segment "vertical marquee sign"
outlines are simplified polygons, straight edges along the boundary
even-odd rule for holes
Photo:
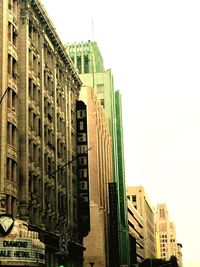
[[[80,230],[83,236],[87,235],[90,229],[90,213],[89,192],[89,188],[88,165],[88,152],[87,129],[87,111],[86,106],[83,101],[77,101],[76,105],[76,109],[77,131],[77,151],[78,173],[78,189],[79,203],[78,208],[79,224]]]

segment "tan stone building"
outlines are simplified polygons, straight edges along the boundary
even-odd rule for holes
[[[131,264],[136,264],[143,261],[145,259],[144,240],[144,222],[142,217],[134,206],[132,202],[128,199],[127,205],[128,211],[128,222],[129,230],[130,250],[130,254]]]
[[[181,243],[177,243],[177,247],[178,257],[178,263],[179,267],[183,267],[183,261],[182,248],[182,244]]]
[[[80,97],[87,106],[88,120],[88,147],[90,148],[88,156],[89,162],[90,192],[90,212],[91,216],[90,221],[91,227],[89,235],[84,238],[84,246],[86,249],[84,253],[84,266],[90,266],[89,263],[91,262],[95,263],[95,267],[102,267],[109,266],[109,261],[108,257],[109,253],[108,230],[109,225],[108,222],[109,209],[108,204],[108,183],[111,182],[112,176],[112,142],[109,130],[108,120],[104,109],[97,98],[93,89],[93,88],[82,87]]]
[[[177,257],[178,260],[178,250],[176,236],[176,230],[175,225],[174,223],[170,221],[167,205],[162,203],[157,205],[156,214],[156,232],[158,233],[160,240],[160,248],[161,258],[164,259],[169,260],[172,255]]]
[[[128,186],[127,189],[127,196],[134,206],[138,211],[142,217],[144,222],[144,242],[145,254],[145,258],[155,258],[156,256],[156,243],[155,226],[154,209],[151,204],[142,186]]]
[[[76,148],[76,104],[79,94],[81,82],[58,36],[52,23],[42,5],[38,0],[2,0],[0,4],[0,213],[7,213],[27,222],[41,231],[46,247],[46,266],[55,266],[56,262],[55,250],[58,246],[55,241],[58,233],[62,234],[61,238],[73,241],[73,246],[63,248],[68,253],[67,266],[81,266],[81,255],[82,251],[81,242],[81,235],[78,228],[77,213],[78,198],[77,191],[77,177]],[[100,203],[104,208],[104,202]]]

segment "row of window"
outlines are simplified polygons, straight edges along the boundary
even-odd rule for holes
[[[162,243],[166,243],[167,241],[167,239],[160,239],[161,244]]]
[[[41,162],[41,150],[40,146],[35,143],[31,140],[29,138],[29,159],[30,161],[35,163],[35,166],[39,166],[39,165]]]
[[[88,55],[84,55],[83,60],[82,57],[83,56],[79,55],[76,58],[76,65],[78,70],[80,74],[85,73],[89,73],[89,57]],[[75,60],[73,56],[71,58],[74,63],[75,63]],[[83,64],[83,69],[82,66],[82,62]]]
[[[65,110],[66,102],[66,100],[63,95],[61,91],[60,93],[58,89],[57,90],[57,105],[60,106],[63,111]]]
[[[66,152],[67,154],[66,149],[65,143],[64,145],[61,141],[61,140],[57,140],[57,147],[58,157],[62,158],[64,161],[66,158]]]
[[[136,202],[136,195],[127,195],[127,197],[130,201],[135,202]]]
[[[39,48],[41,40],[40,39],[40,35],[36,28],[30,20],[29,23],[29,36],[30,40],[34,45],[35,46]]]
[[[34,51],[29,48],[29,68],[34,71],[35,75],[36,75],[36,77],[40,78],[41,76],[41,67],[39,58],[40,57],[36,56],[37,55],[33,52]]]
[[[167,235],[160,235],[160,238],[167,238]]]
[[[29,172],[29,190],[30,196],[32,193],[38,196],[41,196],[42,184],[41,177],[39,177],[35,175],[31,172]]]
[[[55,60],[54,53],[51,49],[47,43],[45,44],[44,45],[44,57],[45,63],[51,71],[54,68],[55,64]]]
[[[29,96],[30,100],[34,100],[35,104],[36,103],[39,107],[41,103],[41,91],[39,85],[38,87],[30,77],[29,79]]]
[[[30,107],[29,109],[29,125],[30,129],[36,133],[36,135],[41,136],[41,120],[40,116],[38,116]]]
[[[40,87],[35,84],[33,80],[29,78],[29,96],[32,101],[33,99],[35,103],[39,106],[40,106],[41,102],[41,94]],[[54,110],[53,104],[50,103],[47,98],[44,98],[44,112],[48,117],[48,113],[50,116],[49,120],[50,119],[51,121],[53,116]],[[65,106],[65,100],[62,95],[63,94],[59,94],[57,98],[57,103],[61,108],[64,112]]]
[[[44,70],[44,85],[46,90],[48,91],[50,96],[54,97],[54,85],[53,78],[49,73],[48,71]]]

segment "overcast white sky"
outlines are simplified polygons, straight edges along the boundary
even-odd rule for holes
[[[183,246],[183,253],[184,267],[200,267],[200,210],[198,206],[200,191],[199,181],[200,177],[200,0],[158,0],[103,0],[99,1],[91,0],[41,0],[54,24],[61,39],[64,43],[92,40],[92,18],[94,27],[93,35],[94,39],[98,44],[103,57],[105,67],[113,69],[115,88],[121,90],[123,101],[124,137],[125,151],[126,179],[128,185],[143,185],[153,205],[163,202],[167,203],[171,220],[175,222],[177,230],[177,239]]]

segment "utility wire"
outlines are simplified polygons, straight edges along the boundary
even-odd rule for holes
[[[4,92],[0,100],[0,105],[2,101],[7,92],[8,88],[4,91]]]
[[[77,156],[75,157],[71,160],[59,168],[55,171],[48,175],[50,176],[48,177],[52,176],[60,170],[61,170],[71,163],[76,159],[77,159],[79,155],[75,155]],[[84,152],[83,154],[87,153],[91,148],[89,148],[85,151]]]

